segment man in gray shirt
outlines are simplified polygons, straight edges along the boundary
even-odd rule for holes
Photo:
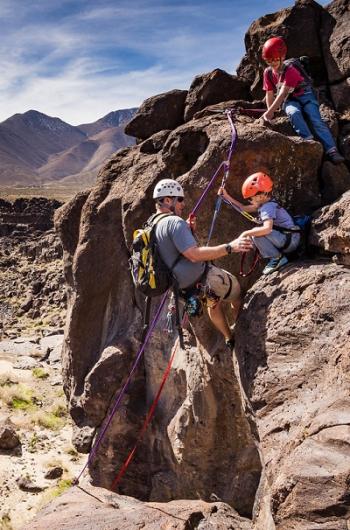
[[[170,179],[163,179],[157,183],[154,190],[153,197],[156,201],[156,212],[172,214],[158,221],[155,230],[155,234],[161,256],[166,265],[172,270],[178,282],[180,289],[186,289],[200,282],[204,283],[208,313],[211,320],[218,330],[223,334],[227,346],[232,349],[234,344],[232,334],[222,308],[222,301],[231,303],[234,320],[236,320],[240,305],[240,287],[237,279],[230,273],[210,263],[206,267],[206,263],[235,252],[244,252],[252,249],[252,243],[249,237],[240,237],[226,244],[210,247],[202,247],[198,246],[189,225],[182,217],[184,206],[184,192],[182,187],[177,181]]]

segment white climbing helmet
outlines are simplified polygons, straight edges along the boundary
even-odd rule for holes
[[[181,185],[176,181],[172,179],[161,179],[156,185],[153,192],[153,198],[156,199],[166,197],[184,197],[184,191]]]

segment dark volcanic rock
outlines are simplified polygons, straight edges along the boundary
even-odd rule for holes
[[[55,210],[62,204],[58,201],[40,198],[18,199],[12,203],[5,201],[0,202],[0,310],[3,325],[0,335],[13,334],[12,325],[16,324],[16,335],[33,326],[33,321],[28,319],[47,318],[49,323],[54,318],[58,327],[62,326],[62,312],[65,307],[65,288],[63,274],[62,258],[63,252],[58,236],[53,230],[53,219]],[[21,317],[17,324],[16,317]]]
[[[48,470],[45,476],[46,479],[53,480],[61,477],[63,473],[63,468],[58,466],[57,466]]]
[[[330,84],[330,90],[333,102],[337,110],[341,111],[349,108],[350,88],[350,63],[349,59],[350,55],[350,37],[349,33],[350,17],[350,12],[348,0],[335,0],[328,6],[326,11],[322,14],[321,39],[326,67]]]
[[[90,452],[91,447],[93,439],[95,433],[95,429],[87,426],[80,428],[74,425],[73,426],[73,431],[72,442],[74,446],[78,452],[86,454]]]
[[[326,12],[322,18],[322,41],[329,80],[331,83],[343,80],[350,75],[350,65],[349,61],[350,51],[350,40],[349,31],[350,15],[349,4],[347,0],[336,0],[327,5]]]
[[[322,196],[324,204],[329,204],[337,199],[345,192],[350,189],[350,175],[348,170],[345,164],[335,165],[328,161],[327,161],[322,165],[321,176],[321,180],[323,185]]]
[[[142,153],[142,143],[115,157],[100,175],[97,187],[86,197],[78,196],[56,213],[56,226],[62,235],[65,257],[66,277],[69,284],[69,317],[63,356],[64,383],[74,420],[80,426],[100,427],[114,396],[126,379],[134,356],[139,347],[141,316],[137,305],[132,303],[133,291],[127,265],[132,230],[145,221],[152,210],[151,196],[154,184],[163,176],[181,176],[189,206],[194,204],[228,150],[231,140],[229,123],[224,115],[216,114],[192,120],[171,133],[161,150],[155,154]],[[134,459],[132,470],[124,478],[119,491],[144,499],[166,501],[176,498],[193,498],[195,492],[208,501],[212,493],[244,514],[251,513],[260,473],[260,462],[245,415],[231,360],[224,355],[220,338],[208,321],[204,319],[189,328],[186,352],[180,354],[164,393],[151,429],[145,436]],[[276,184],[276,196],[298,214],[320,206],[317,170],[323,151],[317,142],[309,143],[293,136],[289,137],[264,127],[250,118],[241,116],[236,121],[239,138],[227,185],[229,191],[238,197],[244,177],[260,168],[272,174]],[[113,419],[90,470],[94,483],[110,488],[117,470],[133,445],[147,409],[147,395],[154,395],[175,340],[165,335],[161,325],[154,335],[144,357],[144,370],[137,371],[128,391],[122,414]],[[213,244],[230,240],[248,225],[228,209],[223,208],[214,235]],[[217,190],[212,190],[200,215],[198,238],[205,242]],[[222,264],[237,273],[239,260],[235,257]]]
[[[51,200],[43,198],[30,198],[32,199],[18,198],[13,203],[1,200],[0,207],[0,236],[10,235],[13,230],[29,231],[38,230],[42,232],[49,230],[53,227],[53,218],[54,212],[62,203],[56,200]]]
[[[339,260],[345,264],[350,264],[350,192],[346,192],[336,203],[326,206],[316,213],[313,221],[309,239],[311,244],[317,246],[330,253],[339,254]]]
[[[12,450],[19,446],[21,442],[13,426],[9,423],[5,423],[0,426],[0,450]]]
[[[196,76],[191,85],[186,98],[185,109],[185,121],[189,121],[193,117],[195,113],[210,105],[225,101],[234,100],[245,100],[249,98],[249,87],[247,82],[229,74],[221,69],[216,69],[211,72]]]
[[[30,493],[39,493],[43,491],[47,488],[47,486],[39,485],[32,481],[33,480],[26,476],[22,477],[19,477],[16,481],[18,485],[19,488],[23,491]]]
[[[184,108],[187,91],[181,90],[174,90],[149,98],[143,102],[133,119],[129,122],[125,128],[125,133],[140,139],[146,139],[160,131],[168,129],[173,130],[184,121]]]
[[[252,526],[249,520],[239,516],[232,508],[221,502],[209,504],[199,500],[193,501],[174,501],[166,504],[156,503],[143,503],[132,498],[114,494],[100,488],[94,488],[89,485],[83,485],[81,489],[73,488],[40,512],[36,518],[30,524],[26,526],[26,530],[61,530],[66,527],[72,527],[72,520],[74,524],[74,530],[86,530],[90,528],[97,530],[150,530],[168,529],[189,530],[196,528],[203,530],[223,530],[227,529],[238,530],[251,530]]]
[[[333,264],[305,263],[286,267],[277,275],[259,280],[248,293],[236,330],[236,347],[243,387],[251,407],[251,417],[256,426],[262,458],[265,463],[263,477],[257,498],[255,529],[270,529],[271,516],[277,529],[325,529],[344,530],[350,514],[349,497],[350,450],[349,347],[350,319],[350,270]]]

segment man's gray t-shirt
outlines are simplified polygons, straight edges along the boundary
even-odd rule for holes
[[[259,219],[263,222],[268,219],[272,219],[275,225],[283,228],[290,229],[296,228],[293,219],[288,212],[275,201],[270,201],[265,203],[258,208]]]
[[[155,234],[160,254],[166,265],[171,268],[178,257],[180,252],[181,254],[190,248],[198,245],[187,223],[181,217],[174,215],[169,215],[157,223],[155,230]],[[200,278],[204,271],[205,267],[205,262],[198,262],[194,263],[182,256],[173,269],[174,274],[178,281],[180,288],[185,288],[195,283]]]

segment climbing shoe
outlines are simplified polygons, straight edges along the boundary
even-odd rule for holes
[[[230,349],[232,351],[234,349],[235,343],[234,337],[229,338],[231,339],[226,339],[225,342],[226,347]]]
[[[270,274],[278,270],[282,267],[286,265],[288,261],[287,257],[283,255],[280,256],[275,258],[270,259],[270,260],[265,267],[262,273],[263,274],[265,275]]]
[[[335,149],[332,150],[327,152],[327,156],[330,161],[336,165],[345,162],[345,160],[343,156]]]

